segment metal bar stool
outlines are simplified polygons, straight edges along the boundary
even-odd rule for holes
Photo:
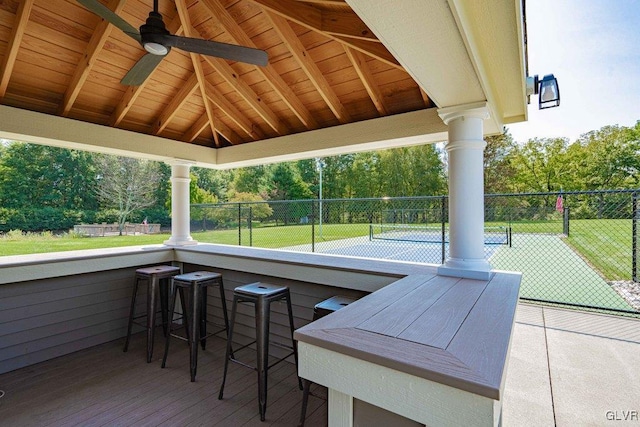
[[[123,351],[127,352],[132,330],[133,322],[147,328],[147,363],[151,362],[153,351],[156,311],[156,301],[159,296],[160,300],[164,334],[167,335],[167,330],[168,308],[167,304],[168,296],[168,279],[180,273],[180,268],[166,265],[157,266],[138,269],[136,270],[128,324],[128,329]],[[140,281],[146,281],[148,286],[147,295],[147,309],[144,315],[135,316],[135,309],[137,292]],[[146,324],[142,324],[135,322],[135,320],[146,316]]]
[[[289,288],[285,286],[279,286],[259,282],[234,288],[234,293],[224,370],[223,379],[218,398],[222,399],[229,361],[231,361],[256,370],[258,374],[258,386],[259,408],[261,421],[265,420],[267,400],[267,374],[268,370],[293,354],[297,370],[298,360],[296,343],[293,338],[294,326],[290,293]],[[234,358],[232,351],[232,339],[238,303],[250,303],[255,305],[256,340],[237,349],[236,352],[256,343],[257,353],[257,366],[253,367]],[[271,302],[286,301],[290,326],[292,346],[281,346],[292,351],[288,354],[270,365],[268,364],[270,311]],[[299,377],[298,377],[299,387],[303,388]],[[279,346],[276,342],[272,344]]]
[[[190,345],[190,366],[191,382],[195,381],[197,366],[198,342],[204,351],[206,347],[206,338],[224,331],[228,336],[229,326],[222,275],[214,272],[198,271],[175,276],[171,281],[169,305],[170,309],[169,318],[173,320],[175,310],[176,294],[179,289],[181,299],[186,332],[186,338],[172,333],[173,322],[170,322],[169,329],[165,343],[165,349],[161,368],[165,367],[169,349],[170,340],[172,336],[176,338],[188,341]],[[224,323],[224,327],[214,332],[207,334],[207,290],[208,286],[218,286],[220,294]],[[189,290],[189,311],[185,306],[185,289]]]
[[[341,296],[334,296],[315,305],[314,307],[313,322],[344,307],[357,300],[352,298]],[[299,425],[300,427],[304,426],[308,401],[308,399],[310,392],[311,381],[306,379],[302,379],[303,387],[303,396],[300,420]]]

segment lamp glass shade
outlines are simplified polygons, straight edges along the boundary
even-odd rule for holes
[[[560,97],[558,84],[556,78],[552,75],[545,75],[543,79],[540,81],[539,96],[539,108],[542,109],[556,107],[560,105]]]

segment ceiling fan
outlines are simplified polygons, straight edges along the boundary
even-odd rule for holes
[[[161,15],[158,11],[158,0],[154,0],[153,8],[144,24],[137,30],[123,19],[97,0],[76,0],[82,5],[92,12],[115,26],[139,43],[148,53],[141,58],[129,71],[120,82],[124,85],[136,86],[141,85],[170,51],[174,47],[190,52],[232,60],[261,66],[265,66],[268,60],[267,53],[262,50],[219,42],[207,40],[171,35],[166,28]]]

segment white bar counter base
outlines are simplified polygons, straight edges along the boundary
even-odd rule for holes
[[[519,273],[493,271],[488,281],[432,275],[409,275],[361,299],[338,311],[298,329],[295,333],[298,344],[300,376],[329,388],[329,426],[350,426],[358,424],[354,409],[360,400],[408,419],[398,418],[398,424],[412,421],[429,426],[495,426],[501,423],[501,401],[521,278]]]

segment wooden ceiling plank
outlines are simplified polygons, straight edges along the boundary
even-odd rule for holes
[[[351,11],[343,11],[339,12],[335,11],[323,11],[322,16],[322,21],[320,30],[329,34],[339,36],[350,37],[358,39],[362,39],[380,43],[380,42],[373,33],[355,13]]]
[[[260,98],[239,76],[227,62],[221,59],[208,56],[204,56],[205,59],[236,91],[258,114],[274,131],[281,135],[287,134],[287,129],[269,107],[264,104]]]
[[[224,97],[220,95],[213,85],[207,81],[205,84],[206,88],[206,96],[215,104],[249,136],[255,140],[262,139],[264,136],[260,129],[247,120],[243,114]]]
[[[21,43],[30,15],[34,0],[25,0],[20,2],[16,14],[12,30],[2,62],[0,66],[0,100],[5,96],[8,85],[15,63]]]
[[[227,62],[219,58],[203,55],[204,59],[209,63],[264,120],[270,126],[282,136],[288,131],[272,111],[262,103],[256,93],[245,83],[239,78],[237,73],[231,67]],[[192,37],[196,36],[197,31],[191,24],[189,20],[188,13],[184,0],[177,0],[178,12],[181,17],[187,36]],[[205,79],[201,64],[196,65],[194,60],[194,67],[197,71],[203,98],[209,117],[213,116],[209,113],[208,102],[203,83]]]
[[[376,108],[381,116],[385,116],[388,114],[383,101],[384,97],[378,86],[375,82],[372,72],[367,64],[363,54],[357,51],[345,46],[345,51],[356,71],[365,88]]]
[[[206,80],[200,57],[200,55],[190,52],[189,54],[192,62],[205,109],[206,114],[208,118],[215,144],[218,148],[220,144],[218,137],[213,118],[213,110],[207,97],[205,84]],[[189,16],[187,7],[184,0],[176,0],[175,4],[177,9],[178,15],[181,21],[185,36],[190,37],[194,37],[197,32],[192,26]]]
[[[192,143],[209,125],[209,119],[205,111],[199,119],[190,126],[188,132],[184,133],[182,139],[182,141]]]
[[[370,42],[372,41],[333,35],[334,39],[345,45],[382,62],[399,70],[406,71],[386,48],[383,44]]]
[[[292,0],[249,0],[260,5],[264,8],[282,17],[305,27],[306,28],[319,33],[342,44],[360,51],[365,54],[396,68],[403,70],[402,66],[399,63],[387,49],[379,40],[356,38],[351,34],[347,35],[327,32],[322,29],[322,26],[318,27],[300,18],[300,12],[292,16],[288,11],[291,4],[297,5],[298,3]],[[304,6],[314,8],[313,6],[308,5]]]
[[[194,73],[181,88],[157,119],[153,128],[152,129],[152,133],[157,135],[164,130],[173,117],[177,114],[178,111],[187,100],[198,88],[198,80],[196,74]]]
[[[350,121],[351,117],[323,75],[321,71],[312,59],[306,49],[302,44],[286,19],[269,11],[265,11],[265,15],[269,18],[274,28],[288,48],[293,56],[306,74],[338,120],[342,123],[346,123]]]
[[[255,68],[262,76],[267,81],[289,109],[294,113],[307,129],[315,129],[319,127],[319,124],[304,104],[277,72],[272,65],[268,64],[264,67],[260,67],[256,66]],[[237,43],[249,47],[258,48],[226,10],[217,0],[201,0],[201,3],[210,11],[212,18],[217,19],[225,29],[228,34]]]
[[[151,77],[158,69],[157,67],[152,74],[139,86],[129,86],[112,114],[109,121],[109,126],[116,127],[119,125],[144,89],[151,79]],[[171,34],[179,35],[183,33],[182,25],[178,15],[170,23],[167,27]]]
[[[373,33],[360,18],[357,14],[350,9],[339,11],[328,11],[319,9],[311,5],[302,3],[294,0],[253,0],[254,2],[291,21],[303,26],[323,33],[369,40],[380,43]]]
[[[63,102],[60,106],[58,113],[63,116],[67,115],[72,107],[96,60],[99,53],[110,34],[113,27],[105,20],[101,20],[93,33],[86,50],[82,59],[76,68],[64,96]],[[111,0],[107,5],[108,8],[117,14],[123,9],[126,0]]]

